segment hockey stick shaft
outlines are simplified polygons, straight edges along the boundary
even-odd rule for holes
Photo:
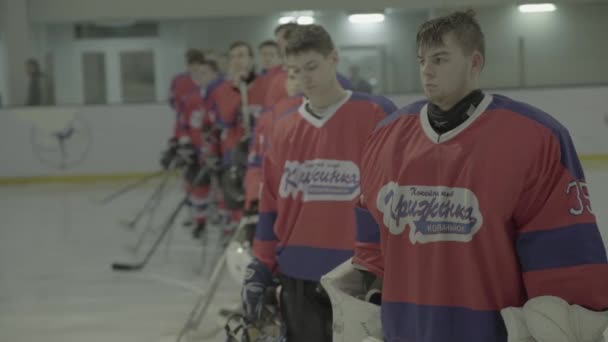
[[[154,191],[150,196],[145,202],[144,205],[136,214],[127,224],[131,229],[136,225],[146,212],[153,210],[157,207],[161,200],[164,190],[166,187],[170,174],[169,172],[165,172],[162,179],[160,183]]]
[[[206,292],[201,294],[189,316],[187,321],[181,330],[177,338],[176,342],[180,342],[185,333],[192,329],[196,329],[200,324],[200,322],[205,315],[213,298],[213,295],[216,291],[221,279],[220,276],[225,265],[226,259],[226,252],[223,252],[216,264],[213,271],[209,282],[209,286]]]
[[[248,94],[248,86],[246,82],[243,81],[239,83],[239,89],[241,97],[241,110],[243,117],[243,126],[245,131],[245,135],[249,134],[251,130],[251,124],[250,117],[248,99],[249,101]]]
[[[180,342],[182,337],[184,336],[187,331],[198,328],[202,320],[205,316],[208,310],[212,300],[221,280],[222,271],[223,271],[226,264],[228,250],[224,249],[213,270],[209,283],[208,290],[201,294],[190,314],[186,323],[181,330],[176,341],[176,342]],[[244,225],[240,225],[231,237],[226,245],[227,246],[238,238],[240,232],[244,227]]]
[[[187,191],[186,195],[183,198],[179,203],[167,221],[161,232],[148,252],[144,258],[141,262],[135,264],[117,263],[112,263],[112,269],[119,271],[128,271],[141,270],[147,263],[158,247],[173,225],[175,220],[179,214],[182,208],[188,203],[191,193],[191,191]],[[204,170],[200,169],[193,183],[197,184],[204,175]]]
[[[180,202],[171,215],[167,221],[161,232],[148,252],[144,258],[141,262],[135,264],[117,263],[112,264],[112,269],[118,271],[128,271],[139,270],[143,268],[147,263],[171,228],[172,228],[173,224],[179,213],[188,201],[189,197],[189,192]]]
[[[102,205],[106,204],[123,195],[124,194],[129,192],[137,188],[145,183],[149,180],[163,175],[166,171],[159,171],[141,178],[136,181],[129,184],[119,189],[115,192],[107,196],[98,202],[98,203]]]

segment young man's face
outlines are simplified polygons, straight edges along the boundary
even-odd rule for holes
[[[245,75],[252,69],[253,65],[253,59],[249,53],[249,49],[245,46],[238,46],[229,51],[229,69],[232,73],[236,74]]]
[[[195,79],[196,79],[196,72],[197,74],[199,67],[202,65],[198,62],[193,62],[195,63],[189,63],[187,66],[188,71],[191,76]]]
[[[281,64],[280,54],[278,48],[274,46],[265,46],[260,49],[261,66],[265,69],[269,69],[277,65]]]
[[[327,57],[318,52],[311,50],[294,55],[288,55],[286,59],[286,64],[287,68],[295,77],[300,86],[302,91],[307,97],[312,98],[323,96],[333,86],[336,81],[336,71],[338,60],[337,53],[333,50]]]
[[[419,49],[418,54],[419,67],[422,86],[426,96],[429,101],[437,105],[444,110],[449,109],[470,92],[476,88],[476,84],[483,60],[479,52],[475,52],[470,55],[465,54],[463,50],[452,34],[448,34],[443,37],[443,44],[436,46],[424,46]]]
[[[200,86],[204,87],[208,85],[212,81],[217,78],[217,74],[209,65],[205,64],[197,64],[192,74],[194,79],[197,81]]]

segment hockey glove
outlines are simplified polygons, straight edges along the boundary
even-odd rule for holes
[[[261,317],[266,300],[266,289],[273,285],[273,278],[270,270],[261,262],[257,259],[254,258],[252,262],[247,267],[245,274],[245,278],[241,294],[245,318],[250,321],[255,321]]]
[[[166,150],[163,151],[161,155],[160,163],[163,169],[166,170],[170,167],[171,163],[174,159],[176,155],[177,149],[177,139],[174,137],[168,140],[168,141]]]
[[[552,296],[542,296],[531,299],[521,308],[509,307],[501,311],[507,329],[509,342],[604,342],[608,335],[608,312],[597,312],[589,310],[578,305],[570,305],[561,298]]]

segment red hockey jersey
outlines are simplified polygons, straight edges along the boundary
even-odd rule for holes
[[[268,145],[268,138],[273,123],[277,116],[293,108],[294,98],[287,98],[280,101],[271,109],[263,111],[256,122],[249,148],[248,161],[248,166],[244,183],[245,187],[246,203],[245,207],[249,208],[252,202],[259,199],[262,180],[262,165],[263,157]]]
[[[348,92],[348,96],[330,109],[328,115],[318,118],[307,111],[305,101],[300,97],[291,98],[285,105],[286,110],[277,116],[272,127],[263,164],[263,182],[260,203],[260,218],[254,242],[254,255],[271,269],[295,278],[318,281],[321,276],[352,256],[355,238],[355,220],[353,210],[353,202],[359,195],[360,170],[359,166],[363,146],[376,124],[395,109],[394,105],[386,98]]]
[[[378,268],[383,272],[382,323],[386,341],[444,342],[507,342],[507,335],[499,310],[509,306],[521,306],[530,298],[543,295],[554,295],[595,310],[608,310],[608,269],[605,249],[592,210],[582,168],[567,130],[550,116],[535,108],[499,95],[485,95],[484,99],[467,121],[457,128],[442,135],[435,133],[428,120],[426,103],[420,102],[403,108],[380,123],[364,149],[361,188],[364,201],[374,219],[359,227],[370,242],[381,242],[382,256],[370,262],[384,261]]]
[[[231,163],[231,152],[243,137],[245,132],[242,121],[241,94],[231,81],[224,81],[208,93],[207,104],[216,125],[222,130],[221,143],[221,148],[225,166]],[[248,113],[255,118],[260,114],[263,108],[263,101],[266,89],[266,83],[256,79],[249,85],[248,92]]]
[[[174,137],[177,138],[188,135],[188,127],[189,123],[187,118],[183,115],[185,109],[184,104],[186,100],[192,92],[200,92],[198,84],[193,80],[189,73],[185,72],[179,74],[174,77],[171,83],[170,89],[169,102],[170,106],[174,109],[176,117],[174,128]]]

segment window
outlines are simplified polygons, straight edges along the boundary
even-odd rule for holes
[[[85,52],[82,56],[82,69],[84,93],[84,104],[106,104],[108,101],[105,56],[103,52]]]
[[[146,103],[156,101],[155,90],[154,55],[154,51],[131,51],[120,53],[120,63],[122,90],[122,95],[123,103]]]

